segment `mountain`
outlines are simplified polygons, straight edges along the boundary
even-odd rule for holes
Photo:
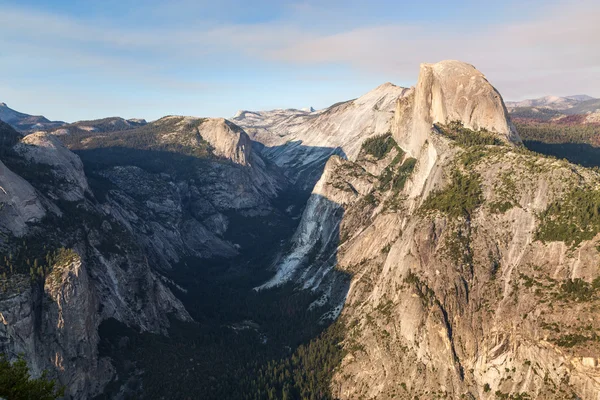
[[[573,95],[569,96],[565,96],[567,99],[574,100],[581,102],[590,100],[594,100],[595,98],[592,97],[587,95]]]
[[[247,131],[252,140],[261,144],[260,151],[263,156],[283,169],[288,177],[294,183],[310,190],[314,186],[327,159],[334,153],[351,159],[357,156],[362,140],[374,135],[386,133],[391,129],[396,99],[410,93],[410,89],[400,87],[387,83],[356,99],[335,104],[323,110],[312,112],[290,109],[258,112],[246,111],[239,111],[232,120]]]
[[[570,103],[559,107],[555,104],[536,106],[520,106],[509,108],[511,118],[520,132],[527,147],[536,151],[568,160],[589,167],[600,166],[598,161],[600,154],[600,99],[594,99],[584,95],[561,97]]]
[[[59,127],[55,127],[50,129],[51,132],[57,135],[80,134],[87,132],[103,133],[121,131],[135,128],[147,124],[147,122],[143,119],[131,119],[127,120],[119,117],[110,117],[97,120],[81,121],[62,125]]]
[[[8,125],[1,122],[2,145],[2,163],[0,228],[2,232],[3,272],[0,311],[4,324],[0,324],[0,351],[10,355],[25,354],[35,376],[45,369],[67,386],[70,397],[85,398],[97,394],[117,376],[114,364],[100,352],[103,339],[97,334],[106,321],[116,321],[141,331],[166,333],[172,319],[192,322],[192,318],[178,297],[185,297],[186,282],[174,283],[183,263],[217,257],[232,258],[254,242],[232,225],[233,218],[240,227],[247,218],[256,227],[285,217],[270,204],[285,181],[253,152],[248,136],[239,128],[225,120],[182,117],[167,117],[152,123],[121,131],[104,131],[69,128],[69,134],[56,135],[40,131],[23,137]],[[254,222],[259,215],[264,221]]]
[[[596,197],[600,176],[597,172],[524,150],[498,93],[473,66],[454,61],[422,66],[417,85],[411,95],[398,99],[392,133],[366,142],[354,161],[331,157],[309,200],[288,256],[278,264],[276,277],[263,285],[261,290],[290,281],[321,294],[317,304],[330,304],[324,319],[339,316],[337,329],[345,333],[342,345],[346,354],[334,373],[331,389],[335,398],[429,398],[433,395],[449,398],[595,398],[600,388],[595,378],[599,350],[594,332],[600,328],[588,311],[599,303],[596,241],[600,236],[600,224],[593,210],[600,205]]]
[[[474,66],[457,61],[444,61],[421,65],[417,85],[407,89],[387,83],[358,98],[320,110],[241,111],[232,119],[167,116],[150,123],[114,118],[80,122],[24,136],[5,123],[0,123],[0,269],[0,351],[13,359],[22,352],[36,377],[45,369],[67,387],[67,398],[159,398],[256,399],[270,398],[381,399],[447,398],[494,399],[598,398],[598,384],[600,280],[597,262],[600,237],[600,172],[528,150],[528,141],[514,125],[500,94]]]
[[[506,105],[509,109],[531,107],[540,107],[555,110],[568,110],[582,103],[590,101],[599,100],[587,95],[573,95],[564,97],[554,96],[546,96],[541,98],[507,102]]]
[[[512,117],[523,120],[542,121],[555,121],[559,123],[570,123],[574,122],[583,123],[595,123],[598,119],[596,114],[600,114],[600,99],[596,99],[586,95],[566,96],[568,97],[549,96],[532,100],[526,100],[518,102],[508,102],[507,105]]]
[[[0,309],[3,324],[0,325],[1,351],[11,356],[24,353],[35,376],[47,369],[68,387],[69,394],[81,399],[97,392],[110,380],[114,372],[108,360],[98,357],[98,327],[103,319],[114,318],[147,331],[165,332],[170,323],[166,315],[171,313],[179,319],[190,320],[189,315],[151,266],[151,262],[127,225],[127,221],[119,214],[99,202],[90,190],[81,160],[53,136],[46,133],[37,133],[23,137],[6,124],[0,121],[3,140],[1,168],[3,172],[0,180],[2,209],[0,214],[1,246],[3,252]]]
[[[6,122],[19,131],[24,132],[30,132],[40,130],[45,130],[54,128],[65,124],[61,121],[51,121],[42,116],[34,116],[18,112],[8,107],[6,103],[0,103],[0,120]]]
[[[588,99],[590,100],[582,101],[566,111],[567,114],[577,114],[600,113],[600,99]]]

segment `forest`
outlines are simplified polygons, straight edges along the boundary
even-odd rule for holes
[[[5,398],[8,400],[55,400],[61,398],[65,391],[65,387],[59,387],[55,381],[48,378],[45,371],[40,378],[32,378],[29,372],[29,369],[24,359],[20,356],[15,362],[10,362],[5,354],[0,354],[0,398]]]
[[[547,121],[530,120],[515,118],[513,121],[522,139],[525,146],[529,149],[536,152],[549,155],[588,167],[596,167],[600,166],[600,125],[594,124],[559,124],[555,122]]]

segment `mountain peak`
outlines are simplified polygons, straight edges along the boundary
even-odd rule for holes
[[[453,60],[447,60],[432,64],[421,64],[419,76],[414,95],[399,100],[396,114],[397,140],[400,146],[414,156],[420,152],[423,145],[428,139],[432,125],[436,123],[446,124],[452,121],[461,121],[466,128],[477,130],[484,128],[498,135],[505,142],[521,142],[518,134],[510,121],[501,95],[473,65],[464,62]]]
[[[378,86],[375,90],[380,89],[386,89],[395,87],[399,87],[398,86],[390,82],[386,82]]]

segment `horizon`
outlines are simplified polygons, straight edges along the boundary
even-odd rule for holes
[[[121,118],[125,120],[133,120],[137,119],[144,120],[150,123],[164,118],[174,116],[208,118],[224,118],[230,121],[239,112],[259,112],[285,110],[291,110],[306,111],[306,109],[312,108],[315,113],[326,109],[340,102],[333,103],[322,108],[315,108],[311,106],[301,108],[299,107],[277,108],[259,110],[243,109],[239,109],[233,114],[229,116],[192,115],[176,114],[166,114],[153,119],[148,119],[141,117],[125,117],[118,115],[107,115],[92,119],[66,121],[68,120],[57,120],[50,118],[43,114],[31,114],[24,110],[19,110],[12,108],[6,101],[0,101],[0,106],[4,106],[14,111],[37,117],[44,117],[54,122],[59,121],[69,124],[87,121],[92,121],[109,118]],[[516,100],[502,98],[505,103],[513,102],[517,102],[529,100],[537,100],[549,97],[557,97],[553,95],[545,95],[532,99],[532,98]],[[557,96],[561,98],[566,98],[580,96],[584,96],[591,97],[591,100],[598,100],[598,98],[581,93],[583,94],[577,94],[562,96]],[[341,102],[346,102],[354,100],[361,96],[350,99],[342,100]]]
[[[385,1],[365,3],[360,1],[260,1],[250,4],[229,0],[217,4],[179,0],[168,3],[152,0],[142,6],[130,0],[92,4],[61,0],[50,5],[40,0],[0,1],[0,42],[5,50],[1,57],[0,73],[8,79],[0,80],[0,100],[16,111],[69,122],[114,116],[155,120],[166,115],[186,115],[230,118],[239,110],[263,110],[312,107],[322,109],[340,101],[359,97],[387,81],[407,88],[416,84],[420,63],[456,59],[472,64],[483,73],[508,102],[550,96],[570,96],[579,94],[600,98],[600,85],[594,78],[600,70],[600,54],[589,51],[600,30],[595,22],[600,16],[600,5],[592,1],[508,2],[491,5],[468,1],[450,4],[437,0],[421,4]]]

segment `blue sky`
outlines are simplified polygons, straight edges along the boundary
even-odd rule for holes
[[[256,1],[129,0],[73,1],[0,0],[0,99],[16,110],[68,121],[117,115],[153,119],[169,114],[230,117],[239,109],[255,110],[294,107],[324,107],[339,101],[357,97],[387,81],[409,87],[416,82],[420,62],[458,59],[472,63],[485,74],[507,99],[521,99],[550,94],[563,95],[585,93],[600,98],[600,23],[600,1],[509,1],[497,2],[465,1],[358,1],[354,0]]]

